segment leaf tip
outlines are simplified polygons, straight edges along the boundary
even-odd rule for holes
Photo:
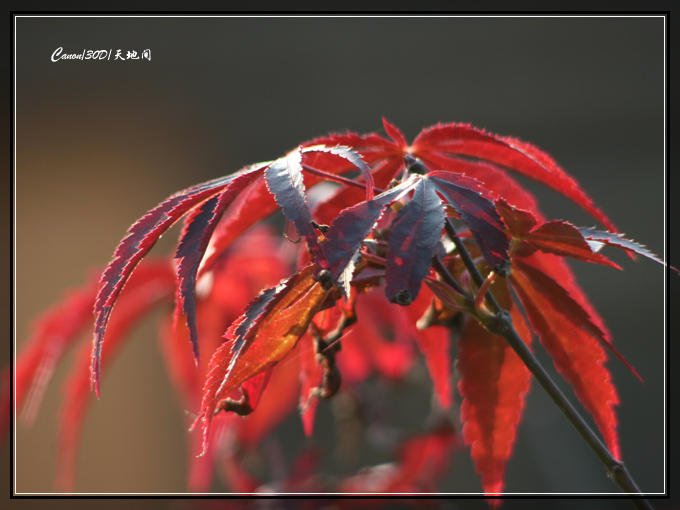
[[[488,497],[487,495],[486,499],[487,503],[491,509],[498,509],[502,506],[503,499],[498,497]]]
[[[91,389],[94,390],[96,397],[99,401],[100,396],[100,392],[99,383],[98,379],[93,379],[91,383]]]
[[[211,424],[211,420],[206,418],[206,411],[204,408],[195,418],[188,430],[189,432],[193,432],[199,423],[199,422],[203,421],[203,433],[202,448],[200,453],[195,458],[200,458],[204,456],[207,452],[208,448],[208,438]]]
[[[393,296],[389,299],[390,303],[394,303],[403,306],[407,306],[411,304],[413,300],[410,291],[406,288],[404,288],[399,291]]]
[[[192,345],[194,362],[197,368],[200,364],[200,356],[198,344],[197,342],[193,342]]]

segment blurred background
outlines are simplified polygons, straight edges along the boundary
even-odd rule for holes
[[[89,269],[105,266],[129,225],[164,198],[182,188],[235,171],[246,164],[279,157],[303,141],[333,131],[382,132],[381,116],[388,118],[411,139],[423,128],[439,122],[460,121],[532,142],[552,155],[626,235],[665,256],[664,19],[660,17],[575,17],[535,18],[497,17],[294,17],[187,17],[101,18],[19,17],[16,22],[16,315],[15,344],[19,349],[29,335],[32,318],[61,298],[66,290],[82,284]],[[152,320],[132,337],[103,380],[101,399],[91,407],[80,450],[76,491],[88,493],[185,493],[185,440],[187,421],[168,384]],[[608,362],[621,397],[619,430],[625,463],[644,493],[663,493],[665,476],[665,308],[663,267],[645,259],[635,262],[611,249],[608,253],[625,271],[574,262],[577,278],[609,327],[617,347],[645,379],[642,385],[619,362]],[[508,493],[618,493],[597,459],[536,384],[529,395],[514,457],[507,464]],[[57,410],[69,359],[57,372],[34,426],[16,425],[13,491],[20,493],[53,492]],[[535,191],[546,215],[585,227],[595,223],[574,204],[537,184],[526,183]],[[445,492],[478,492],[481,487],[466,450],[461,450],[441,488]],[[65,54],[111,48],[111,61],[50,61],[59,46]],[[116,51],[150,51],[150,59],[113,61]],[[168,252],[176,240],[175,230],[161,240],[154,253]],[[593,508],[628,508],[629,502],[600,500]],[[301,440],[301,427],[293,420],[285,425],[297,442]],[[8,441],[4,441],[3,458],[9,463]]]

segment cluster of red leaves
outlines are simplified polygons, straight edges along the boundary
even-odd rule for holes
[[[503,338],[488,331],[490,313],[483,301],[488,290],[512,317],[515,329],[528,345],[536,335],[595,422],[614,457],[621,458],[614,407],[619,400],[605,363],[607,349],[617,356],[603,322],[576,283],[563,257],[619,267],[598,252],[606,244],[659,260],[641,246],[617,234],[613,225],[569,176],[549,156],[528,144],[459,124],[437,125],[422,131],[410,146],[397,128],[385,121],[386,136],[346,134],[314,139],[276,161],[253,165],[238,173],[180,191],[150,211],[130,228],[98,284],[94,280],[41,318],[15,365],[15,404],[32,417],[56,363],[90,324],[92,306],[95,312],[94,345],[84,345],[66,385],[60,433],[60,488],[72,490],[75,452],[92,386],[99,396],[100,374],[134,322],[160,303],[176,303],[160,327],[168,370],[185,409],[199,411],[193,426],[204,432],[190,436],[190,489],[208,491],[214,464],[221,464],[231,487],[238,492],[264,491],[262,483],[242,468],[242,453],[259,445],[287,415],[299,408],[305,433],[311,437],[319,399],[359,384],[373,374],[389,379],[404,379],[420,351],[431,377],[439,408],[453,408],[451,341],[457,331],[461,433],[488,495],[503,493],[505,464],[511,456],[531,374]],[[303,453],[289,477],[275,486],[282,492],[416,492],[436,490],[435,480],[445,472],[456,436],[448,425],[404,442],[396,464],[371,468],[328,485],[315,476],[315,456]],[[509,170],[539,181],[578,203],[611,232],[576,227],[564,221],[545,221],[533,197],[513,179]],[[144,259],[159,237],[181,218],[185,220],[176,252],[172,260]],[[257,225],[280,209],[299,237],[297,245],[282,239]],[[487,281],[480,289],[450,237],[455,222],[456,234]],[[310,206],[306,191],[327,180],[340,185]],[[200,361],[199,352],[210,354],[210,362]]]

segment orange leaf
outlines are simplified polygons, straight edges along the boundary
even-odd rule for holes
[[[203,453],[207,450],[207,440],[212,417],[221,399],[226,398],[231,391],[239,387],[250,378],[264,371],[283,359],[295,346],[308,327],[314,315],[320,308],[329,292],[313,279],[315,265],[309,265],[276,287],[264,292],[260,297],[252,302],[240,320],[231,325],[225,336],[229,341],[221,345],[214,354],[209,364],[210,368],[204,387],[201,412],[194,425],[202,419],[204,436]]]

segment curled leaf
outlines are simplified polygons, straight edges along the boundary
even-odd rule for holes
[[[350,132],[342,134],[338,133],[334,133],[324,137],[316,138],[302,145],[304,147],[318,145],[324,145],[328,147],[338,146],[345,146],[349,147],[360,155],[366,164],[372,165],[382,160],[389,158],[397,157],[402,165],[401,158],[403,153],[403,149],[400,145],[377,134],[373,133],[362,135]],[[332,158],[336,161],[325,164],[322,167],[334,173],[344,173],[356,167],[353,163]],[[316,155],[319,161],[324,163],[332,159],[328,156],[320,153]],[[310,162],[315,167],[316,163]]]
[[[220,400],[249,379],[266,370],[283,359],[295,346],[307,329],[312,318],[322,305],[329,291],[323,289],[322,285],[313,279],[315,265],[310,265],[276,287],[265,292],[262,297],[252,303],[238,322],[233,324],[225,335],[228,340],[218,348],[210,361],[210,369],[204,386],[201,412],[194,425],[203,420],[203,454],[206,450],[211,420]]]
[[[334,192],[332,196],[318,203],[314,209],[313,214],[319,223],[329,224],[339,215],[341,211],[358,203],[364,199],[365,193],[361,188],[350,186],[341,186]],[[400,158],[395,160],[384,160],[379,163],[373,168],[372,173],[376,188],[384,189],[388,187],[390,182],[396,175],[398,170],[404,165]]]
[[[245,174],[261,172],[261,167],[255,167],[243,173],[214,180],[187,189],[173,195],[153,209],[129,228],[128,234],[121,242],[114,253],[114,257],[102,275],[99,292],[94,307],[96,317],[91,366],[92,376],[91,382],[98,396],[99,388],[101,347],[111,311],[122,289],[136,266],[155,244],[163,233],[190,210],[219,193],[236,178]]]
[[[286,157],[276,160],[266,169],[265,174],[268,188],[281,208],[287,219],[293,222],[300,235],[305,239],[310,249],[315,256],[317,261],[322,267],[326,267],[324,256],[320,249],[316,233],[308,206],[302,174],[302,155],[300,149],[290,152]]]
[[[209,199],[192,212],[186,224],[174,257],[180,261],[177,268],[178,292],[178,305],[186,316],[195,361],[198,363],[199,357],[198,335],[196,325],[196,300],[195,293],[196,281],[199,265],[205,253],[212,234],[225,210],[243,190],[259,177],[259,173],[251,172],[236,176],[225,189],[216,196]]]

